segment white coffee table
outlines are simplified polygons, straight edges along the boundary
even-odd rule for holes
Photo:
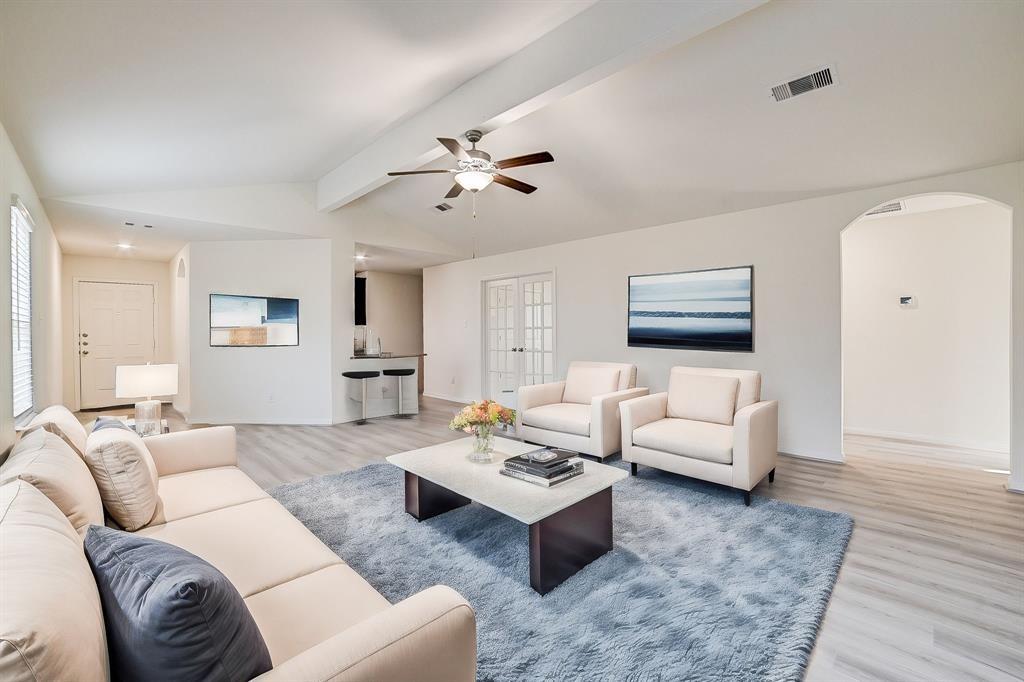
[[[545,594],[594,560],[612,549],[612,485],[628,476],[624,470],[587,460],[584,464],[584,474],[550,488],[545,488],[500,475],[503,461],[509,457],[535,450],[537,446],[503,438],[495,438],[494,462],[484,464],[473,463],[466,459],[472,448],[473,438],[466,438],[390,456],[386,460],[404,470],[406,511],[421,521],[475,501],[529,526],[531,586],[539,593]]]

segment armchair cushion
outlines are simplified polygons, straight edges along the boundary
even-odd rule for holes
[[[522,413],[522,423],[525,425],[548,430],[585,436],[589,436],[591,424],[591,403],[586,404],[568,403],[559,403],[539,406],[529,409]]]
[[[673,372],[670,377],[667,417],[728,425],[733,425],[739,382],[737,378],[730,377]]]
[[[571,365],[567,374],[562,402],[567,403],[573,403],[590,405],[594,397],[616,391],[619,384],[620,370],[616,368],[575,365]]]
[[[686,457],[725,464],[731,464],[733,460],[733,427],[707,422],[673,418],[668,418],[649,423],[633,431],[633,443],[639,446]]]

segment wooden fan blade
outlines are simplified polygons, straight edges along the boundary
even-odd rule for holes
[[[440,143],[453,155],[459,160],[466,161],[471,161],[471,157],[467,153],[465,149],[459,144],[457,140],[449,138],[437,138]]]
[[[386,174],[389,176],[400,176],[413,175],[426,174],[449,173],[449,170],[419,170],[417,171],[389,172]]]
[[[459,184],[455,183],[449,191],[444,197],[446,199],[454,198],[458,196],[463,191],[463,187]]]
[[[500,184],[527,194],[534,192],[538,188],[536,187],[501,174],[493,174],[493,181]]]
[[[510,158],[496,162],[495,166],[500,169],[504,169],[543,163],[553,162],[554,158],[549,152],[545,151]]]

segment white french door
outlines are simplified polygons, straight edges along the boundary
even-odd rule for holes
[[[554,280],[552,272],[490,281],[484,283],[484,395],[510,407],[515,407],[519,386],[543,383],[553,381],[555,361],[555,301]]]
[[[116,399],[114,388],[115,367],[119,365],[138,365],[153,361],[155,352],[154,308],[154,285],[85,281],[80,281],[78,291],[78,352],[82,408],[99,408],[125,403],[126,399]]]

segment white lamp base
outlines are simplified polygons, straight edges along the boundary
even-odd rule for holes
[[[162,429],[161,412],[161,401],[157,400],[138,401],[135,405],[135,430],[141,436],[147,436],[160,434]]]

